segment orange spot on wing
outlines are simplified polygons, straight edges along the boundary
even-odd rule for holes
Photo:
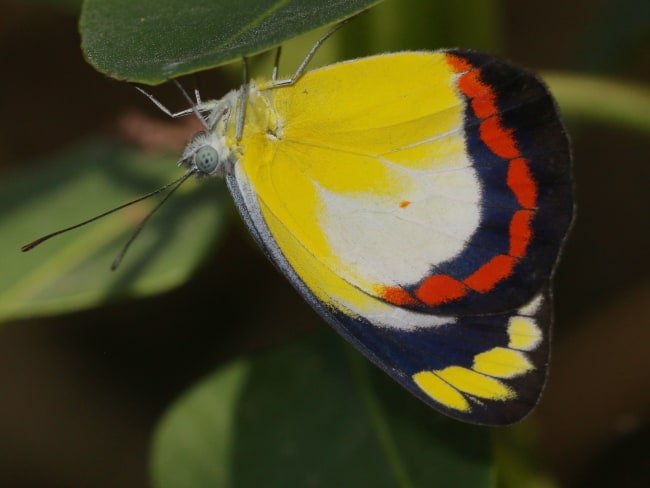
[[[526,254],[527,247],[532,238],[532,234],[531,223],[534,212],[530,210],[518,210],[513,216],[511,220],[509,229],[510,241],[509,255],[520,258]]]
[[[395,305],[401,306],[410,305],[414,305],[419,303],[417,299],[410,294],[405,290],[399,287],[384,287],[380,293],[383,299],[388,302]]]
[[[482,119],[479,131],[481,139],[493,153],[506,159],[512,159],[520,156],[512,131],[503,127],[502,122],[496,103],[497,96],[492,87],[480,80],[480,69],[473,67],[469,62],[452,55],[447,55],[448,62],[454,71],[464,73],[458,78],[457,83],[458,88],[469,99],[473,111],[477,118]]]
[[[457,84],[460,89],[467,97],[472,98],[485,96],[486,92],[491,92],[490,88],[479,79],[479,70],[474,70],[464,74],[457,79]]]
[[[466,287],[459,281],[447,275],[434,275],[425,279],[415,293],[416,297],[424,303],[431,306],[446,303],[464,296],[467,292]]]
[[[497,255],[484,264],[475,272],[463,281],[465,285],[479,292],[486,292],[491,290],[498,283],[512,274],[513,269],[516,262],[516,258],[505,255]]]
[[[502,126],[500,117],[494,116],[482,121],[479,130],[481,140],[485,143],[494,154],[506,159],[511,159],[519,157],[520,155],[513,137],[511,129],[506,129]]]
[[[475,114],[477,117],[483,119],[488,118],[496,114],[497,112],[494,95],[490,91],[490,93],[483,96],[472,99],[471,104]]]
[[[530,172],[528,165],[528,161],[524,158],[518,158],[510,161],[508,170],[507,179],[508,187],[512,190],[521,206],[525,208],[535,208],[537,200],[537,186]]]
[[[412,202],[408,201],[403,201],[399,203],[400,208],[405,208],[409,206]]]
[[[496,114],[497,110],[495,102],[496,97],[492,89],[480,80],[480,70],[475,70],[462,75],[458,80],[458,86],[465,96],[471,99],[471,105],[474,112],[477,117],[483,119],[490,117]]]
[[[458,73],[469,71],[473,69],[473,66],[469,62],[462,58],[458,56],[447,53],[446,56],[446,60],[452,69],[454,71]]]

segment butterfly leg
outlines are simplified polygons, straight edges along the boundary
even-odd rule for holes
[[[248,92],[248,59],[245,55],[242,59],[242,74],[243,78],[242,85],[239,90],[239,105],[240,109],[237,111],[236,128],[236,140],[240,141],[243,133],[244,125],[245,110],[243,109],[246,105],[246,100]]]
[[[172,118],[178,118],[195,113],[195,110],[201,113],[210,111],[215,107],[216,103],[215,101],[202,102],[197,90],[196,95],[197,99],[196,103],[192,102],[193,107],[176,112],[173,112],[153,96],[153,95],[141,88],[136,86],[136,89],[145,96],[165,114]]]
[[[271,88],[293,85],[304,73],[309,63],[321,45],[330,37],[348,22],[357,16],[353,16],[340,22],[333,27],[320,38],[316,42],[309,51],[296,71],[289,79],[279,80],[272,78]],[[274,69],[274,74],[276,73],[277,65]]]
[[[279,63],[281,55],[282,46],[281,45],[277,47],[276,52],[274,63],[274,65],[271,78],[273,82],[277,82],[277,76],[279,67]]]

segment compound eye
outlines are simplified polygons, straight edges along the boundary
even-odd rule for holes
[[[194,162],[197,168],[204,174],[212,174],[216,169],[219,163],[219,157],[217,151],[212,146],[206,145],[198,149],[194,154]]]

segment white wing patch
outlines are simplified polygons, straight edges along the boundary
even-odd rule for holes
[[[414,331],[418,329],[436,327],[456,322],[455,317],[420,313],[386,303],[376,298],[368,297],[368,301],[363,302],[351,303],[339,297],[332,297],[338,304],[339,309],[349,311],[352,316],[361,316],[377,327],[407,331]]]
[[[458,255],[479,224],[481,188],[474,169],[468,163],[451,170],[416,170],[401,168],[401,173],[408,182],[407,190],[398,195],[361,193],[345,194],[331,192],[323,188],[318,188],[322,205],[318,218],[329,245],[340,264],[336,270],[341,276],[367,290],[373,285],[378,284],[391,286],[415,283],[428,274],[433,266]]]

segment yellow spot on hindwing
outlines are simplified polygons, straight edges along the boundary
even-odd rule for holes
[[[510,378],[521,375],[534,368],[523,353],[500,347],[496,347],[488,351],[478,354],[474,357],[473,370],[490,376],[502,378]]]
[[[538,346],[542,339],[542,334],[534,319],[527,317],[515,316],[510,319],[507,330],[509,338],[509,342],[508,347],[515,349],[527,351],[533,350]]]
[[[460,411],[467,412],[471,410],[471,405],[463,393],[474,397],[497,401],[510,400],[516,396],[515,392],[502,382],[494,378],[489,377],[466,368],[458,366],[451,366],[441,370],[431,371],[424,371],[414,374],[411,379],[430,397],[446,407]]]
[[[470,404],[461,393],[440,378],[434,372],[426,371],[415,373],[412,377],[415,383],[429,396],[436,401],[445,406],[452,409],[466,412],[470,410]]]
[[[439,377],[460,391],[478,397],[493,400],[506,400],[515,397],[515,392],[502,382],[494,378],[489,377],[466,368],[458,366],[450,366],[442,370],[435,372]]]

